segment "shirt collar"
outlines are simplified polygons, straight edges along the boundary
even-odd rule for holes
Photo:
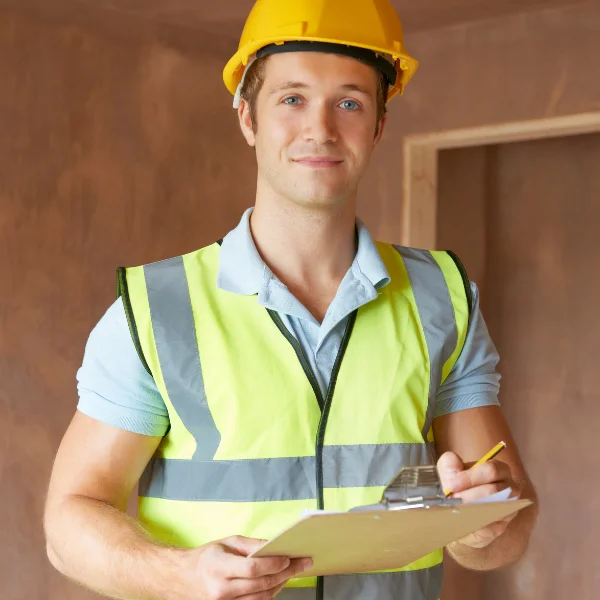
[[[262,259],[255,246],[250,229],[250,217],[254,208],[249,208],[244,213],[238,226],[226,235],[221,245],[219,270],[217,278],[217,287],[222,290],[243,295],[261,294],[269,280],[275,277]],[[358,240],[358,250],[352,265],[352,273],[360,272],[377,290],[390,282],[390,276],[380,256],[376,246],[364,224],[357,218]]]
[[[258,294],[263,286],[263,281],[270,271],[259,254],[253,240],[250,228],[250,217],[254,208],[249,208],[243,214],[239,225],[226,235],[221,245],[219,270],[217,278],[217,287],[225,291],[245,295]]]

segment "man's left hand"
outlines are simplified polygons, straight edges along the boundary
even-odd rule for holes
[[[497,460],[492,460],[471,469],[472,463],[464,464],[459,456],[452,452],[446,452],[439,459],[437,465],[443,489],[450,491],[453,498],[460,498],[466,503],[492,495],[507,488],[512,488],[511,497],[520,497],[520,490],[512,476],[510,468],[507,464]],[[459,540],[461,544],[475,548],[483,548],[489,545],[504,532],[517,513],[514,513]]]

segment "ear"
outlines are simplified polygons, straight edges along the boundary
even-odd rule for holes
[[[387,122],[387,114],[383,116],[383,118],[378,122],[378,127],[374,141],[373,148],[375,148],[379,143],[382,137],[385,126]]]
[[[238,116],[241,129],[244,136],[249,146],[254,147],[256,142],[251,115],[250,109],[248,104],[245,100],[241,99],[238,109]]]

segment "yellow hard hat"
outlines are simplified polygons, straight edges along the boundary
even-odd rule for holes
[[[402,27],[397,14],[389,0],[257,0],[246,22],[237,52],[226,65],[223,74],[224,82],[230,92],[235,95],[249,61],[259,51],[272,48],[267,54],[277,51],[297,51],[302,50],[331,51],[352,56],[380,67],[390,82],[388,100],[402,91],[418,67],[418,62],[405,52]],[[308,42],[312,44],[290,44],[293,42]]]

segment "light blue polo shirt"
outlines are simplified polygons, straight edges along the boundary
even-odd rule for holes
[[[312,367],[324,396],[350,313],[376,298],[379,289],[389,283],[390,277],[371,237],[364,225],[357,220],[358,238],[357,254],[321,324],[311,314],[270,270],[258,253],[251,234],[249,222],[252,208],[244,213],[239,225],[224,238],[221,250],[217,286],[228,292],[245,295],[256,295],[258,303],[277,312],[286,326],[299,342]],[[166,433],[169,423],[168,412],[154,381],[142,365],[131,338],[122,302],[120,298],[108,310],[90,334],[82,365],[77,374],[79,397],[78,410],[95,419],[122,429],[146,435],[161,436]],[[435,416],[475,407],[497,405],[500,375],[495,371],[499,358],[479,309],[479,297],[476,285],[472,282],[473,308],[466,340],[461,356],[447,379],[438,389]]]

